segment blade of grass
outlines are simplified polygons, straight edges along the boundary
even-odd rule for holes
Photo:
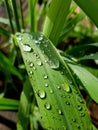
[[[0,110],[17,110],[19,105],[19,101],[17,100],[5,98],[0,98]]]
[[[48,11],[44,24],[43,29],[43,34],[50,38],[52,42],[56,45],[57,45],[60,34],[65,22],[66,17],[69,11],[70,6],[71,2],[71,0],[52,0],[51,4]]]
[[[22,80],[22,76],[19,71],[15,68],[7,57],[0,52],[0,67],[4,73],[9,74],[13,74],[19,77],[20,80]]]
[[[11,0],[12,4],[13,12],[15,20],[17,31],[20,32],[20,30],[19,17],[18,15],[16,2],[15,0]]]
[[[24,30],[24,22],[23,13],[22,6],[22,2],[23,1],[19,0],[19,4],[20,12],[20,18],[22,27]]]
[[[81,8],[82,8],[84,12],[88,15],[98,28],[98,0],[74,0],[80,7]]]
[[[29,10],[29,16],[30,30],[31,32],[35,32],[37,30],[37,26],[36,23],[37,25],[36,18],[36,14],[37,16],[36,11],[36,6],[37,0],[28,0]]]
[[[6,24],[6,25],[10,26],[9,19],[7,18],[0,17],[0,23]],[[14,27],[15,27],[15,24],[13,20],[12,22]]]
[[[8,0],[4,0],[7,13],[8,16],[11,29],[11,32],[14,33],[14,27],[13,26],[11,14],[8,2]]]
[[[0,25],[0,34],[4,36],[9,37],[10,36],[10,32],[6,30],[2,27]]]
[[[31,101],[32,97],[32,91],[33,93],[31,85],[28,78],[27,77],[25,83],[24,81],[24,86],[23,90],[21,94],[20,105],[19,103],[18,117],[17,126],[17,130],[27,130],[28,129],[29,121],[30,111],[31,103],[32,99]]]

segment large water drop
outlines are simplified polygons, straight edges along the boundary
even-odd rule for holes
[[[45,106],[46,109],[49,110],[51,109],[51,107],[50,103],[46,103]]]
[[[44,99],[46,96],[46,94],[44,90],[39,90],[38,92],[38,96],[42,99]]]
[[[31,45],[25,44],[23,46],[23,50],[26,52],[30,52],[34,50],[29,46]]]

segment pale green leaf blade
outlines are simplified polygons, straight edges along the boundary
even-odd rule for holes
[[[68,13],[70,7],[71,1],[72,0],[52,0],[52,1],[47,14],[46,17],[43,28],[43,31],[44,35],[45,35],[50,38],[52,42],[56,45],[57,45],[59,38],[61,32],[64,26],[66,17]]]
[[[7,74],[13,74],[19,77],[19,79],[23,80],[21,79],[23,79],[21,74],[18,70],[18,69],[15,68],[10,61],[4,54],[0,52],[0,68],[3,70],[1,71]]]
[[[45,129],[56,129],[54,130],[60,129],[64,130],[65,129],[71,130],[86,129],[91,130],[91,124],[89,116],[85,105],[83,101],[83,99],[77,87],[69,73],[71,73],[70,72],[57,50],[50,41],[46,37],[39,33],[34,33],[30,34],[26,33],[18,33],[15,38],[19,45],[26,67],[28,73],[37,101],[42,117],[43,124]]]
[[[92,74],[84,68],[80,66],[72,64],[69,63],[69,65],[73,71],[75,73],[82,83],[85,89],[91,97],[97,104],[98,102],[98,79]]]
[[[98,0],[74,0],[80,7],[81,8],[82,8],[85,13],[90,17],[97,27],[98,27]]]
[[[17,130],[27,130],[28,129],[30,112],[31,101],[32,95],[32,91],[33,93],[31,85],[28,79],[26,79],[26,81],[24,83],[24,87],[22,92],[21,95],[19,106],[18,115],[17,126]]]
[[[0,98],[0,110],[17,110],[18,109],[19,101],[17,100],[5,98]]]

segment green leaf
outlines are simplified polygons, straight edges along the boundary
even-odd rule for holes
[[[93,53],[89,55],[85,55],[85,56],[78,59],[79,61],[84,60],[98,60],[98,52],[94,53]]]
[[[17,34],[16,34],[15,38],[19,45],[24,61],[30,80],[31,84],[33,88],[34,92],[42,117],[43,124],[45,129],[53,129],[57,130],[60,129],[65,130],[63,129],[74,130],[79,130],[81,127],[81,130],[91,130],[91,124],[87,109],[82,97],[76,84],[67,65],[59,54],[57,50],[50,41],[46,37],[39,33],[34,33],[30,34],[26,33],[19,33]]]
[[[9,32],[2,27],[0,25],[0,34],[4,36],[9,37],[10,36],[10,32]]]
[[[5,73],[6,75],[13,74],[17,76],[18,76],[18,78],[22,80],[23,79],[21,74],[19,72],[12,64],[8,58],[0,52],[0,65],[1,71]]]
[[[28,79],[25,80],[27,81],[25,81],[23,90],[21,94],[21,97],[19,105],[18,116],[17,126],[17,130],[27,130],[28,129],[29,121],[30,111],[31,103],[32,99],[31,101],[32,95],[32,91],[33,93],[31,85]]]
[[[70,64],[69,62],[69,65],[73,71],[75,73],[82,83],[85,89],[91,97],[97,104],[98,102],[98,79],[92,74],[84,68],[78,65]]]
[[[0,17],[0,23],[6,24],[6,25],[10,26],[9,19],[7,18]],[[12,21],[14,26],[15,28],[15,23],[16,22]]]
[[[84,12],[88,15],[98,28],[98,16],[97,18],[98,14],[98,0],[74,0],[80,7],[81,8],[82,8]]]
[[[46,17],[44,24],[43,31],[44,35],[48,37],[55,45],[57,45],[59,38],[61,32],[64,26],[66,17],[69,11],[70,6],[71,2],[71,0],[52,0],[52,1],[47,14]]]
[[[36,14],[37,16],[36,12],[36,8],[37,0],[33,0],[32,2],[32,0],[28,0],[29,10],[29,18],[30,26],[30,30],[31,32],[35,32],[37,28],[36,25],[37,27],[36,22],[37,24],[36,19]]]
[[[17,100],[5,98],[0,98],[0,110],[17,110],[18,109],[19,101]]]

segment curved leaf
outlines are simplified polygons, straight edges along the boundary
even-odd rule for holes
[[[43,124],[46,130],[47,129],[52,129],[56,130],[60,129],[62,130],[66,129],[71,130],[79,130],[80,128],[83,130],[91,130],[91,124],[89,116],[85,105],[83,101],[83,99],[75,83],[75,82],[70,74],[71,73],[67,65],[59,54],[58,52],[51,42],[46,37],[39,33],[34,33],[30,34],[26,33],[18,33],[15,38],[19,45],[26,67],[32,86],[37,100],[38,106],[39,106],[42,117]]]

